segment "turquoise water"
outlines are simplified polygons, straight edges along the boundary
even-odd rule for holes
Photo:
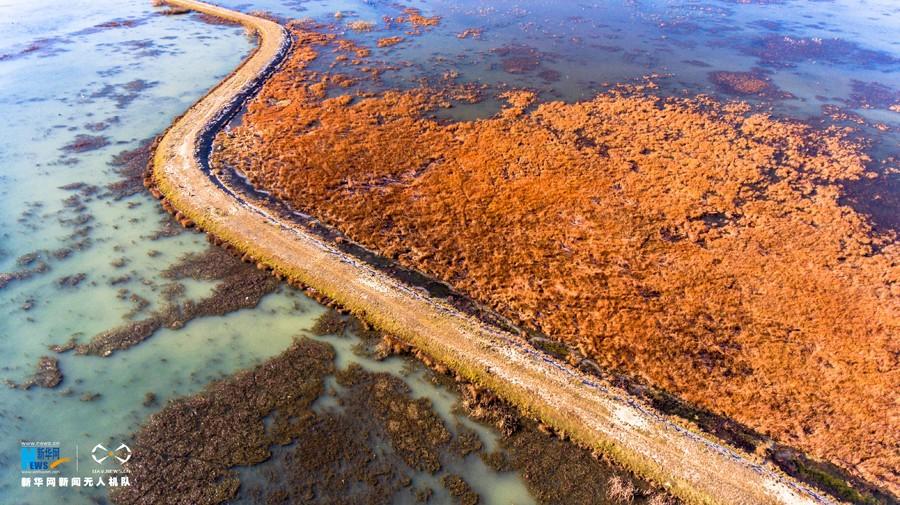
[[[164,217],[156,202],[143,193],[119,200],[103,195],[105,185],[118,179],[108,161],[116,154],[160,133],[174,118],[235,67],[253,46],[240,27],[212,26],[188,16],[159,16],[146,1],[58,3],[0,3],[1,38],[0,67],[0,106],[6,120],[0,128],[0,271],[18,271],[18,257],[35,252],[48,265],[48,270],[0,289],[3,316],[0,320],[0,378],[20,383],[32,374],[40,355],[56,356],[65,379],[56,389],[0,389],[0,494],[0,503],[38,503],[53,499],[66,503],[93,503],[106,500],[104,488],[24,489],[21,485],[19,441],[60,442],[61,456],[78,458],[61,466],[61,475],[89,475],[94,464],[88,455],[96,443],[113,448],[124,442],[146,417],[171,398],[195,392],[211,381],[259,363],[285,349],[294,337],[309,329],[325,308],[287,287],[266,297],[255,309],[195,320],[178,330],[162,329],[142,344],[107,358],[53,353],[46,346],[67,342],[72,336],[82,343],[100,331],[122,324],[135,304],[119,295],[123,288],[151,302],[136,316],[137,320],[161,304],[160,273],[186,252],[202,252],[207,246],[203,236],[192,232],[151,240]],[[486,503],[532,503],[518,476],[493,472],[476,459],[458,470],[470,479]],[[449,427],[461,422],[477,429],[489,448],[496,443],[493,431],[451,413],[455,396],[430,384],[420,370],[406,376],[416,396],[429,396]],[[106,147],[70,155],[61,150],[79,135],[105,136]],[[373,369],[398,373],[406,366],[400,358],[366,364]],[[356,360],[346,339],[336,339],[340,367]],[[188,281],[188,297],[207,295],[213,283]],[[59,287],[58,279],[84,274],[84,279],[74,287]],[[86,209],[77,214],[64,201],[77,194]],[[81,183],[101,188],[96,194],[69,185]],[[127,21],[131,26],[96,27],[112,20]],[[52,253],[64,248],[74,249],[67,258],[57,259]],[[145,407],[145,394],[155,394],[157,402]],[[86,222],[68,223],[75,215],[90,216]]]
[[[107,163],[113,155],[159,132],[218,79],[227,74],[252,47],[238,28],[217,27],[154,15],[148,2],[82,2],[24,2],[0,4],[0,18],[3,22],[0,54],[18,51],[40,39],[40,50],[0,62],[0,105],[5,117],[0,129],[0,233],[3,237],[0,270],[16,270],[16,257],[34,251],[54,251],[72,245],[73,226],[60,223],[59,218],[71,215],[62,202],[76,192],[59,188],[75,182],[103,186],[116,178]],[[196,391],[211,379],[255,363],[285,348],[296,329],[308,324],[317,307],[309,303],[309,314],[289,311],[273,295],[257,311],[193,322],[180,331],[164,330],[147,343],[110,358],[58,355],[65,381],[54,390],[0,389],[0,503],[36,503],[50,499],[50,490],[20,489],[18,440],[59,441],[64,456],[74,456],[74,445],[79,445],[81,466],[90,461],[85,456],[96,443],[119,445],[153,409],[142,406],[145,393],[152,392],[161,400]],[[156,229],[161,217],[157,204],[143,194],[118,201],[93,197],[86,205],[92,220],[81,227],[91,244],[63,260],[48,259],[49,272],[12,283],[1,292],[3,317],[0,323],[0,352],[3,378],[20,382],[31,373],[40,355],[51,355],[46,345],[65,342],[74,334],[89,336],[122,323],[132,304],[115,296],[121,287],[156,302],[159,272],[184,252],[203,250],[206,240],[193,233],[155,241],[142,239]],[[70,156],[77,164],[61,163],[62,148],[80,134],[108,136],[108,147]],[[89,502],[90,491],[68,489],[58,495],[68,503]],[[137,26],[94,30],[90,28],[117,18],[137,19]],[[57,278],[84,273],[87,278],[74,288],[58,288]],[[40,204],[33,217],[22,223],[20,214],[34,201]],[[107,129],[92,133],[83,125],[108,121]],[[131,92],[127,83],[144,80],[148,89]],[[132,281],[110,287],[110,279],[128,274]],[[117,269],[110,262],[125,257],[129,264]],[[80,401],[83,394],[101,394],[95,401]],[[21,306],[29,301],[34,307],[26,312]],[[151,259],[148,250],[162,252]]]
[[[195,392],[209,382],[278,354],[325,309],[286,288],[266,297],[256,309],[193,321],[180,330],[164,329],[139,346],[105,358],[50,353],[46,346],[87,337],[122,323],[135,304],[119,296],[123,288],[151,302],[142,314],[160,305],[160,273],[184,253],[204,250],[204,237],[190,232],[150,241],[162,217],[157,203],[142,193],[119,201],[70,186],[79,183],[102,188],[117,178],[108,163],[114,155],[157,134],[250,52],[253,43],[240,28],[205,24],[192,16],[159,16],[146,0],[0,1],[0,186],[0,272],[21,270],[16,258],[37,251],[49,270],[0,288],[0,378],[20,382],[29,377],[41,355],[57,356],[65,379],[57,389],[0,390],[0,503],[37,503],[52,499],[81,504],[103,499],[102,491],[21,489],[19,440],[59,441],[65,457],[79,447],[79,465],[91,464],[85,456],[96,443],[118,445],[168,399]],[[426,15],[443,15],[441,26],[386,50],[373,50],[373,59],[409,65],[384,75],[384,85],[409,85],[421,77],[433,78],[450,69],[459,70],[461,81],[476,80],[497,88],[524,86],[540,90],[542,98],[573,100],[587,97],[613,83],[635,81],[655,73],[664,93],[710,93],[728,97],[710,82],[710,71],[758,71],[793,99],[748,98],[780,114],[804,118],[822,115],[822,105],[837,105],[894,128],[900,127],[900,114],[881,106],[865,108],[853,96],[858,83],[877,83],[896,92],[900,89],[900,6],[890,1],[867,2],[863,10],[855,1],[813,2],[790,0],[763,5],[711,0],[705,3],[677,1],[583,3],[431,0],[414,4]],[[344,24],[355,19],[380,23],[383,16],[401,14],[395,4],[352,0],[325,1],[229,0],[220,3],[247,11],[259,8],[287,18],[312,17],[366,44],[394,32],[351,33]],[[480,492],[484,503],[529,503],[520,478],[491,472],[476,457],[455,468]],[[419,371],[406,376],[416,396],[428,396],[450,427],[459,421],[478,431],[489,450],[496,442],[493,431],[452,414],[453,395],[430,384]],[[841,40],[832,50],[811,55],[793,53],[771,58],[760,52],[761,43],[783,40]],[[527,71],[510,74],[498,49],[517,47],[538,55]],[[104,147],[80,153],[62,151],[80,135],[88,135]],[[897,133],[872,134],[885,156],[896,153]],[[351,354],[347,340],[330,339],[339,349],[339,366],[362,359]],[[459,110],[459,118],[490,114],[493,101]],[[401,373],[403,361],[364,362],[370,369]],[[83,201],[82,221],[73,223],[72,195]],[[73,287],[59,287],[58,279],[82,274],[85,279]],[[213,284],[190,283],[189,296],[202,296]],[[457,35],[469,27],[482,29],[481,37],[460,39]],[[879,188],[897,188],[896,174],[879,179]],[[157,395],[157,405],[143,406],[145,393]],[[51,253],[71,247],[69,256],[59,260]],[[112,285],[113,280],[128,275],[129,281]],[[116,20],[120,25],[97,26]]]

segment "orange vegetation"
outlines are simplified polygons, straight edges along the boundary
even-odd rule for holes
[[[776,86],[763,74],[756,72],[739,72],[715,71],[709,73],[709,78],[722,92],[737,95],[754,95],[762,97],[775,98],[794,98],[791,94],[782,91]]]
[[[336,44],[336,51],[341,52],[351,52],[355,54],[357,58],[364,58],[369,56],[371,52],[368,48],[359,45],[349,40],[345,39],[339,39]]]
[[[534,93],[511,92],[504,95],[510,105],[489,119],[445,124],[427,115],[448,100],[446,90],[422,88],[326,98],[323,85],[339,93],[330,80],[305,68],[320,47],[334,37],[297,30],[301,42],[285,68],[268,81],[238,127],[219,136],[214,164],[229,163],[246,173],[252,182],[327,222],[368,247],[443,280],[516,321],[571,344],[609,368],[625,371],[844,467],[896,492],[900,489],[900,409],[898,401],[900,341],[900,252],[894,236],[874,236],[864,216],[839,203],[841,182],[865,176],[868,158],[843,128],[821,130],[751,112],[747,106],[700,97],[689,99],[659,98],[640,87],[620,88],[580,103],[533,103]]]
[[[749,73],[743,72],[728,72],[720,71],[711,73],[711,78],[715,83],[725,85],[739,93],[746,94],[756,94],[766,91],[770,84],[766,81]]]
[[[424,17],[418,9],[412,8],[405,8],[403,11],[406,16],[404,17],[398,17],[393,20],[398,23],[409,22],[414,27],[433,27],[438,25],[440,21],[440,16]]]
[[[389,37],[381,38],[377,40],[377,46],[380,48],[392,46],[397,44],[403,41],[405,39],[401,36],[393,36]]]

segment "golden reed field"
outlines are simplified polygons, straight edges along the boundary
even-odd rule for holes
[[[579,348],[603,366],[635,376],[838,465],[897,493],[900,489],[900,409],[897,392],[900,381],[900,266],[896,236],[874,233],[866,217],[841,203],[841,183],[867,177],[865,146],[843,127],[816,128],[762,114],[739,102],[721,102],[708,97],[659,98],[652,84],[622,86],[578,103],[544,102],[530,90],[509,90],[500,95],[507,105],[493,117],[470,121],[439,120],[433,115],[454,100],[477,100],[479,94],[450,75],[440,82],[401,90],[361,91],[360,81],[378,78],[378,66],[367,62],[368,50],[301,24],[292,25],[298,44],[287,65],[267,82],[238,127],[218,135],[213,165],[230,165],[244,172],[251,181],[383,255],[440,279],[522,325]],[[313,71],[309,63],[329,57],[358,71]]]

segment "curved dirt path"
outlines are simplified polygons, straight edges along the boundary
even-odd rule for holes
[[[836,503],[751,457],[721,445],[638,402],[622,390],[581,373],[538,352],[518,338],[487,325],[384,274],[255,205],[246,202],[208,178],[200,159],[210,137],[232,110],[241,103],[278,64],[291,45],[286,29],[273,22],[193,0],[169,0],[170,5],[188,8],[241,23],[259,34],[259,47],[243,64],[172,124],[159,143],[153,161],[153,175],[157,188],[175,209],[204,230],[242,250],[264,266],[315,289],[362,316],[380,328],[403,339],[472,380],[487,387],[579,441],[602,450],[636,472],[667,486],[674,493],[692,503],[749,504],[811,504]]]

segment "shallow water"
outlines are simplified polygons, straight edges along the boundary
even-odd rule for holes
[[[316,336],[304,331],[302,334],[327,343],[333,347],[336,353],[335,365],[340,369],[345,369],[352,363],[360,364],[367,370],[402,377],[409,387],[413,398],[428,398],[431,402],[431,408],[441,419],[450,432],[456,434],[462,429],[474,431],[479,436],[485,453],[490,453],[499,447],[499,435],[493,429],[458,414],[454,409],[458,403],[458,396],[428,379],[431,373],[412,359],[394,356],[378,362],[355,349],[361,340],[352,336]],[[432,503],[451,503],[452,499],[441,483],[441,477],[453,473],[464,478],[480,496],[480,503],[487,505],[526,505],[535,503],[516,472],[496,472],[484,463],[477,451],[462,458],[454,456],[434,475],[421,471],[413,473],[411,486],[394,497],[394,504],[416,503],[413,493],[414,488],[428,487],[433,490]],[[340,409],[335,395],[342,389],[331,376],[326,379],[325,394],[319,397],[312,406],[317,413]],[[269,466],[265,463],[254,467],[239,469],[243,486],[250,487],[257,482],[264,486],[266,481],[261,475]],[[236,503],[256,503],[248,497],[239,494]],[[274,453],[285,449],[277,448]]]
[[[59,216],[69,216],[61,202],[76,192],[59,187],[78,182],[101,186],[116,179],[107,163],[114,154],[160,132],[178,114],[242,59],[252,46],[239,28],[217,27],[154,15],[147,1],[124,2],[72,2],[61,8],[58,2],[3,3],[0,16],[4,21],[0,53],[15,52],[39,39],[47,39],[37,51],[0,62],[0,106],[5,113],[0,132],[2,270],[16,270],[16,257],[37,250],[54,251],[71,245],[73,228],[59,223]],[[154,409],[142,406],[145,393],[154,392],[161,403],[174,396],[195,391],[211,379],[260,361],[285,347],[298,326],[308,325],[317,307],[309,303],[310,314],[284,310],[274,296],[257,310],[213,320],[198,320],[179,331],[161,331],[152,341],[112,358],[59,355],[64,382],[54,390],[31,389],[27,392],[3,388],[0,392],[0,432],[6,441],[0,454],[0,502],[29,503],[49,499],[51,491],[20,488],[18,440],[60,441],[64,456],[73,456],[77,443],[83,466],[91,459],[84,457],[96,443],[118,444]],[[162,216],[156,203],[143,195],[116,201],[94,197],[85,204],[92,219],[81,228],[92,243],[62,260],[48,259],[49,272],[12,283],[0,293],[3,300],[0,333],[3,378],[20,382],[31,373],[39,356],[51,354],[46,345],[65,342],[74,334],[88,336],[121,323],[131,304],[116,297],[121,287],[155,302],[159,272],[184,252],[202,250],[206,241],[198,234],[187,234],[151,242],[142,238],[153,233]],[[76,164],[61,164],[62,148],[80,133],[108,136],[108,147],[70,156]],[[94,25],[125,17],[140,20],[137,26],[90,31]],[[67,503],[89,502],[90,491],[69,489],[58,493]],[[74,288],[58,288],[55,279],[82,272],[87,278]],[[24,204],[39,201],[42,207],[26,222],[19,220]],[[83,124],[110,121],[110,127],[98,132],[86,131]],[[143,79],[150,88],[136,93],[125,84]],[[130,274],[132,281],[110,287],[110,279]],[[129,262],[119,269],[109,263],[123,257]],[[85,393],[101,395],[94,401],[80,401]],[[33,308],[25,312],[21,306],[31,301]],[[162,253],[151,258],[151,249]]]
[[[118,179],[108,163],[113,155],[159,133],[181,112],[238,64],[253,46],[241,28],[207,25],[187,16],[158,16],[146,1],[127,2],[80,2],[61,8],[54,3],[0,4],[0,19],[13,20],[4,22],[0,54],[13,55],[0,59],[0,104],[7,120],[0,128],[0,235],[0,272],[21,270],[16,258],[38,250],[50,269],[28,279],[14,281],[1,291],[3,316],[0,325],[1,378],[21,383],[32,373],[40,355],[58,356],[64,380],[56,389],[0,389],[0,435],[7,441],[0,452],[0,503],[32,503],[57,497],[67,503],[90,503],[105,500],[105,489],[23,489],[20,485],[19,441],[59,441],[63,456],[74,457],[77,445],[79,468],[65,462],[61,475],[89,475],[93,463],[88,454],[96,443],[113,446],[125,441],[144,419],[171,398],[196,392],[209,382],[258,363],[288,347],[292,337],[311,327],[324,308],[287,287],[265,298],[256,309],[192,321],[179,330],[163,329],[140,345],[107,358],[53,353],[46,346],[66,342],[72,335],[82,343],[97,333],[122,323],[135,304],[118,296],[122,288],[151,302],[135,317],[139,318],[160,305],[160,273],[184,253],[203,251],[207,243],[200,234],[190,233],[150,240],[165,218],[156,202],[144,193],[116,201],[101,188]],[[519,477],[489,471],[479,461],[465,470],[488,503],[502,503],[492,499],[491,489],[519,503],[531,503]],[[492,431],[449,413],[454,396],[423,381],[421,371],[408,376],[415,396],[430,396],[450,427],[461,421],[477,427],[489,445]],[[80,134],[106,137],[107,146],[81,153],[65,154],[61,149]],[[80,194],[86,223],[60,223],[74,214],[62,201]],[[186,296],[195,298],[207,295],[213,284],[188,280]],[[116,19],[137,20],[135,26],[98,29],[92,27]],[[84,273],[86,278],[73,287],[59,288],[57,279]],[[98,194],[86,196],[81,189],[61,189],[75,182],[101,187]],[[398,373],[402,365],[397,359],[370,365],[375,369]],[[344,338],[338,345],[341,366],[354,359]],[[50,253],[80,243],[82,248],[59,260]],[[96,132],[84,125],[106,122],[108,127]],[[158,398],[151,406],[143,405],[147,392]],[[100,395],[86,402],[83,396]]]
[[[69,504],[103,499],[103,491],[20,488],[19,440],[59,441],[70,457],[79,447],[80,465],[92,464],[85,455],[95,443],[117,444],[169,399],[197,391],[210,381],[258,363],[286,348],[293,336],[311,327],[323,307],[285,288],[265,298],[256,309],[193,321],[180,330],[164,329],[140,345],[107,358],[51,353],[46,347],[75,337],[81,340],[120,323],[135,304],[119,296],[120,288],[151,301],[142,314],[159,305],[160,272],[184,253],[206,248],[204,237],[190,232],[149,241],[163,217],[155,201],[143,194],[117,200],[61,187],[79,182],[101,187],[117,179],[108,163],[113,155],[161,132],[180,113],[238,64],[253,46],[241,28],[204,24],[192,16],[159,16],[146,0],[0,1],[0,109],[5,113],[0,135],[0,271],[16,271],[19,256],[40,250],[50,270],[0,288],[0,378],[21,382],[32,373],[40,355],[57,355],[65,379],[57,389],[0,390],[0,503],[33,503],[57,496]],[[819,116],[825,103],[849,108],[870,120],[900,129],[900,113],[854,103],[854,81],[875,82],[900,91],[900,5],[884,0],[858,5],[856,1],[808,2],[797,0],[746,5],[728,1],[589,2],[585,3],[431,0],[414,4],[426,15],[443,15],[441,26],[386,50],[374,50],[372,58],[410,66],[384,75],[384,86],[409,85],[420,76],[435,77],[452,68],[460,72],[459,81],[477,80],[498,88],[522,86],[542,90],[542,98],[583,99],[606,87],[605,83],[634,82],[649,74],[672,74],[657,80],[664,93],[708,93],[730,98],[710,82],[709,71],[758,71],[794,99],[749,99],[781,114],[804,118]],[[393,4],[352,0],[325,1],[227,0],[219,3],[246,11],[260,9],[288,18],[309,17],[342,28],[347,20],[373,21],[402,13]],[[489,450],[497,443],[493,431],[453,414],[454,395],[427,382],[421,370],[409,373],[401,360],[367,361],[352,354],[352,339],[324,338],[338,348],[338,366],[362,360],[369,369],[405,375],[415,395],[428,397],[451,430],[458,421],[477,431]],[[521,478],[488,470],[475,456],[457,469],[488,503],[529,503]],[[835,38],[847,43],[831,53],[766,59],[758,54],[760,40]],[[508,73],[496,48],[526,46],[538,54],[537,67],[520,73]],[[106,138],[104,147],[70,155],[61,150],[80,134]],[[455,109],[455,119],[490,115],[499,105],[491,101]],[[59,221],[74,215],[63,201],[78,194],[85,207],[81,223]],[[882,156],[896,154],[896,133],[881,134]],[[346,35],[369,45],[388,32],[376,32]],[[204,295],[212,283],[187,283],[190,298]],[[86,276],[76,287],[59,287],[56,280],[82,273]],[[479,38],[457,38],[468,27],[484,30]],[[132,20],[129,26],[97,27],[112,20]],[[65,260],[48,253],[78,246]],[[158,396],[156,405],[143,406],[146,392]],[[434,476],[417,477],[440,489]],[[94,401],[81,401],[84,394],[100,394]],[[880,187],[896,187],[896,175]],[[131,280],[111,285],[114,280],[127,275]]]
[[[900,6],[887,0],[867,1],[864,9],[854,0],[807,2],[791,0],[711,0],[707,2],[684,0],[565,2],[531,1],[471,1],[429,0],[408,5],[421,9],[423,16],[441,15],[440,27],[416,36],[383,31],[383,16],[402,16],[402,5],[351,0],[302,2],[287,0],[226,0],[219,3],[231,7],[260,9],[285,18],[308,18],[328,24],[351,38],[371,43],[376,38],[399,34],[407,39],[397,46],[373,51],[373,58],[393,63],[409,62],[413,70],[399,73],[405,77],[437,76],[449,68],[462,72],[459,80],[527,86],[545,90],[549,96],[570,100],[589,97],[605,83],[629,82],[651,74],[672,76],[659,82],[671,92],[717,93],[707,74],[712,71],[763,71],[777,85],[797,98],[772,105],[786,113],[816,115],[822,103],[840,104],[850,93],[853,81],[876,82],[900,89],[900,37]],[[756,54],[761,42],[772,36],[825,41],[840,40],[841,47],[814,55],[790,54],[777,58],[764,58]],[[512,44],[537,49],[541,64],[532,71],[506,73],[495,50]],[[362,34],[351,31],[346,24],[352,21],[375,22],[375,30]],[[542,70],[559,71],[559,81],[549,82],[536,75]],[[884,120],[898,121],[896,114],[861,111]],[[480,36],[459,38],[463,31],[474,28],[482,30]]]

